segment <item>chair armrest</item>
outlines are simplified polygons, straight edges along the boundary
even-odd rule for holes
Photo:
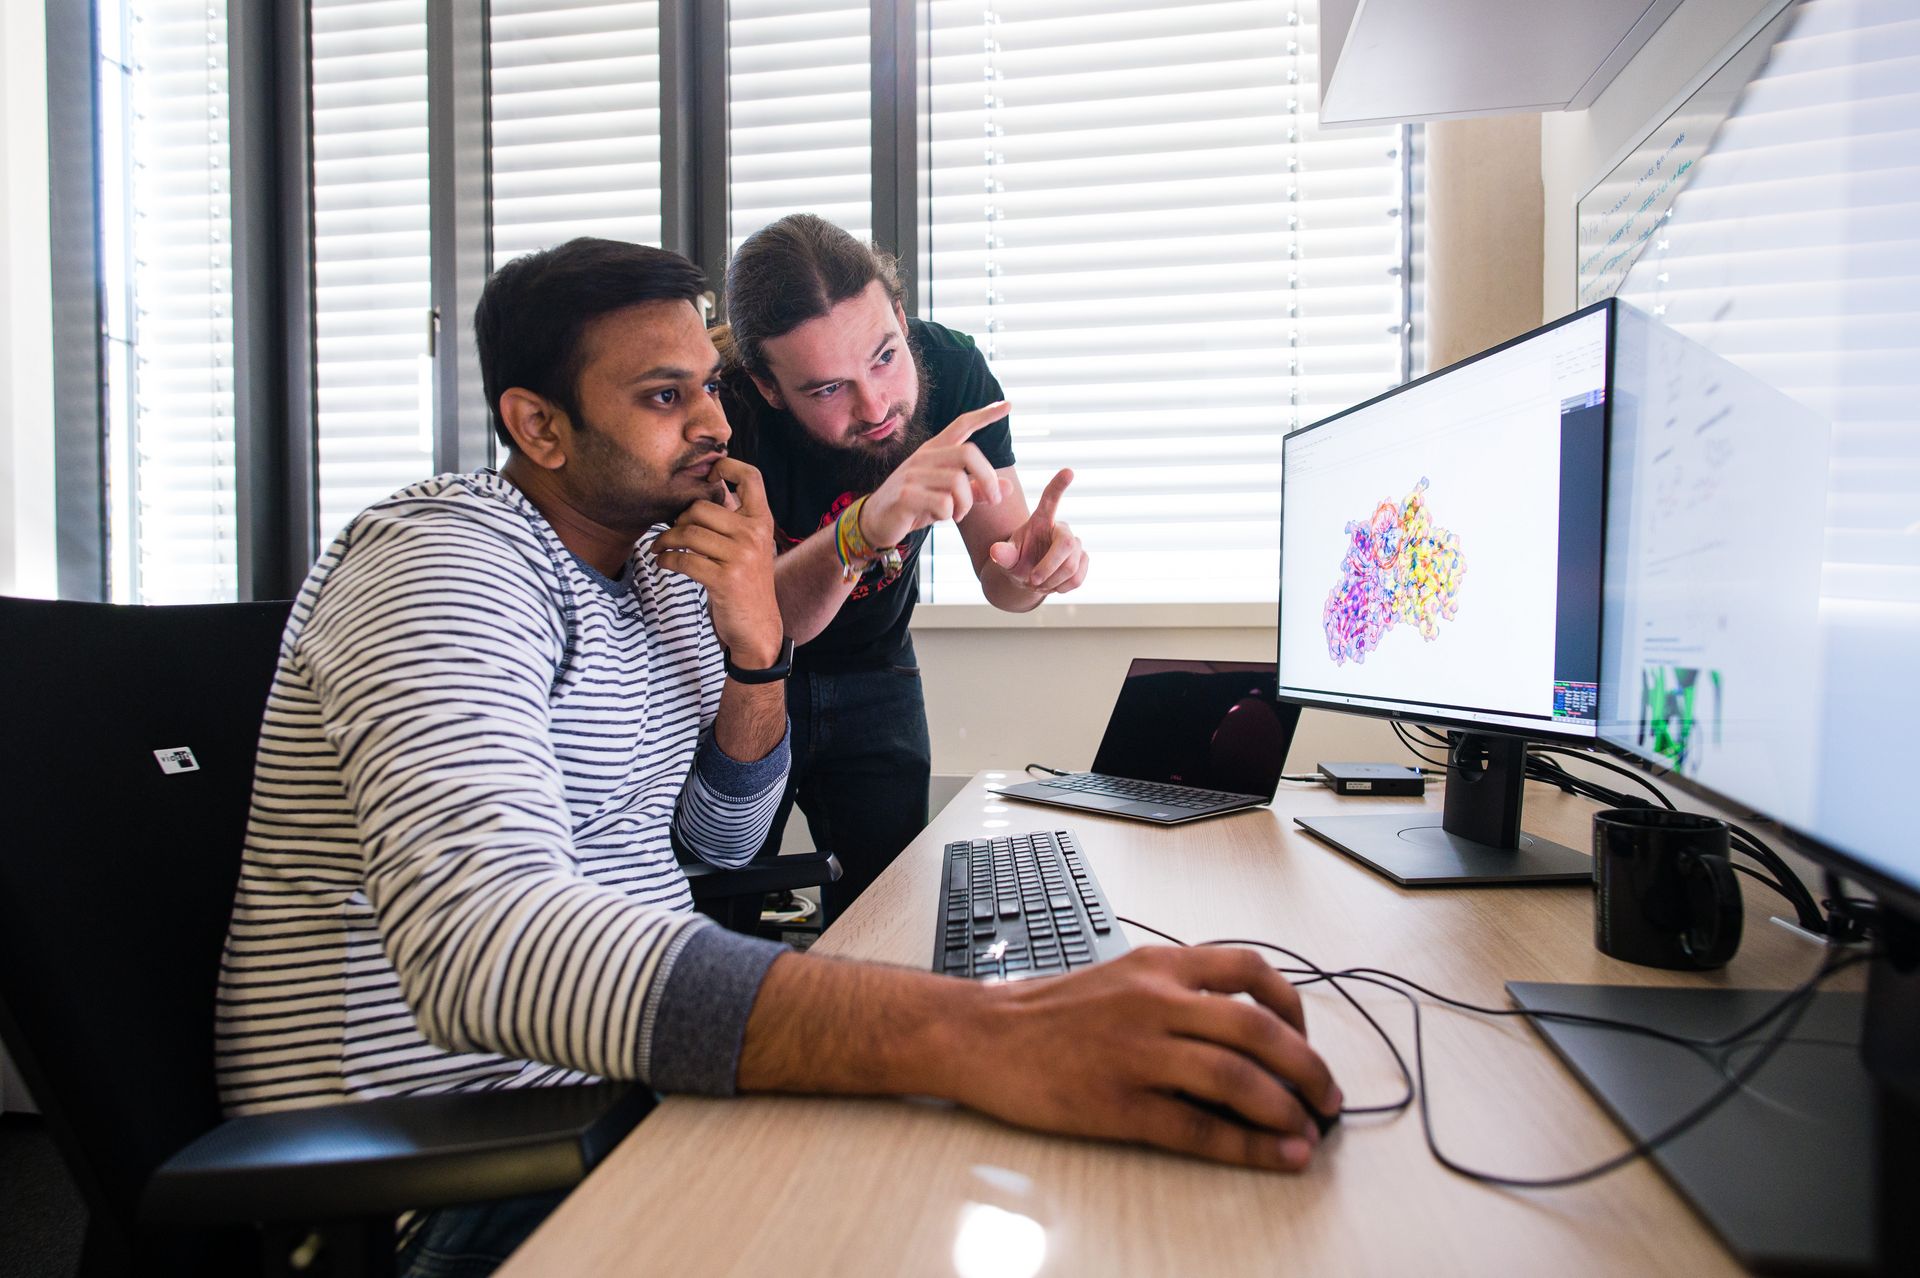
[[[813,852],[777,855],[755,859],[738,868],[717,867],[703,862],[682,864],[695,901],[710,901],[728,897],[767,893],[821,885],[838,880],[843,870],[832,852]]]
[[[631,1082],[588,1085],[516,1088],[488,1092],[385,1098],[230,1119],[175,1154],[152,1175],[142,1193],[140,1216],[153,1223],[259,1223],[342,1219],[493,1200],[575,1185],[655,1104],[653,1092]]]

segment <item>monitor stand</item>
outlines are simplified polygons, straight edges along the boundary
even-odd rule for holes
[[[1920,917],[1883,896],[1870,923],[1874,948],[1865,993],[1815,993],[1778,1048],[1726,1101],[1650,1155],[1743,1264],[1756,1272],[1912,1274],[1920,1247],[1920,1005]],[[1627,1132],[1644,1142],[1714,1095],[1778,1026],[1768,1025],[1747,1042],[1727,1049],[1702,1049],[1590,1025],[1532,1021],[1533,1026]],[[1531,1011],[1569,1011],[1618,1019],[1695,1039],[1725,1036],[1776,1005],[1784,991],[1508,983],[1513,1003]]]
[[[1386,814],[1297,817],[1296,822],[1309,833],[1398,884],[1409,887],[1520,884],[1590,884],[1592,875],[1590,855],[1520,831],[1526,743],[1522,738],[1455,731],[1451,734],[1443,816],[1424,810]]]
[[[1873,1263],[1874,1088],[1859,1051],[1865,994],[1816,994],[1790,1036],[1743,1088],[1699,1124],[1656,1150],[1652,1157],[1745,1267],[1760,1272],[1865,1273]],[[1542,1021],[1533,1026],[1616,1120],[1636,1141],[1649,1138],[1712,1096],[1751,1051],[1701,1050],[1598,1027]],[[1783,991],[1568,985],[1510,982],[1506,988],[1516,1005],[1529,1010],[1574,1012],[1626,1021],[1690,1037],[1714,1037],[1745,1024],[1778,1001]]]

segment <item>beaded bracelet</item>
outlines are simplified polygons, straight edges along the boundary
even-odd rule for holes
[[[836,553],[840,563],[843,583],[856,582],[877,557],[888,571],[898,573],[903,563],[898,547],[875,548],[869,543],[858,521],[868,497],[862,496],[842,511],[836,521],[835,530]]]

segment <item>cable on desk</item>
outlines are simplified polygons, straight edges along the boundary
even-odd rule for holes
[[[1341,1108],[1342,1115],[1358,1115],[1402,1112],[1414,1103],[1417,1096],[1414,1077],[1391,1037],[1368,1010],[1328,974],[1304,957],[1278,946],[1258,943],[1286,954],[1316,974],[1312,980],[1300,984],[1309,984],[1324,980],[1363,1017],[1388,1047],[1401,1073],[1406,1092],[1399,1100],[1383,1104],[1362,1106],[1346,1105]],[[1141,929],[1181,947],[1188,947],[1188,943],[1160,930],[1126,917],[1118,917],[1118,921]],[[1233,942],[1205,942],[1204,945],[1229,944]]]
[[[1023,768],[1028,774],[1039,772],[1054,776],[1062,776],[1071,775],[1068,772],[1037,763],[1029,763]]]
[[[1548,755],[1572,757],[1626,777],[1645,787],[1668,811],[1678,810],[1666,794],[1639,773],[1584,752],[1550,746],[1529,745],[1527,771],[1530,777],[1555,785],[1564,792],[1619,807],[1648,807],[1646,800],[1609,789],[1595,781],[1574,774]],[[1731,850],[1750,858],[1768,871],[1770,877],[1749,874],[1781,895],[1793,907],[1799,926],[1818,935],[1833,935],[1833,925],[1802,880],[1783,859],[1756,836],[1738,824],[1728,823]]]
[[[1387,1047],[1409,1090],[1406,1097],[1390,1105],[1343,1108],[1343,1114],[1398,1112],[1413,1104],[1420,1116],[1424,1141],[1432,1157],[1445,1169],[1467,1179],[1504,1188],[1539,1189],[1568,1187],[1601,1177],[1648,1155],[1696,1126],[1746,1086],[1793,1031],[1818,987],[1840,972],[1870,960],[1873,953],[1845,953],[1824,957],[1819,969],[1746,1024],[1717,1038],[1703,1039],[1670,1033],[1635,1023],[1577,1013],[1543,1012],[1531,1009],[1483,1007],[1440,994],[1399,975],[1366,966],[1330,972],[1285,947],[1256,939],[1221,939],[1199,944],[1248,946],[1276,951],[1303,965],[1299,968],[1275,967],[1282,975],[1307,977],[1298,986],[1327,982],[1360,1012]],[[1635,1140],[1625,1151],[1579,1171],[1546,1177],[1508,1176],[1464,1166],[1440,1150],[1433,1129],[1424,1048],[1423,1016],[1419,994],[1456,1009],[1489,1016],[1578,1024],[1633,1033],[1700,1052],[1740,1045],[1776,1019],[1781,1022],[1737,1070],[1717,1066],[1726,1080],[1713,1094],[1645,1140]],[[1341,987],[1348,980],[1384,988],[1406,999],[1413,1013],[1414,1065],[1410,1072],[1400,1049],[1375,1018]],[[1184,947],[1188,943],[1133,919],[1122,917],[1118,920]]]

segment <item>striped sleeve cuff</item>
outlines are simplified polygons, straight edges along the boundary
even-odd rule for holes
[[[779,743],[760,760],[749,762],[736,761],[722,749],[710,731],[703,735],[695,756],[694,771],[708,788],[726,797],[744,799],[758,797],[770,787],[784,782],[790,767],[790,723]]]
[[[748,764],[729,758],[709,733],[701,742],[674,817],[674,832],[680,844],[708,863],[725,868],[738,868],[752,859],[765,842],[784,795],[789,759],[790,730],[765,758]]]
[[[734,1095],[746,1023],[768,968],[777,957],[789,951],[787,946],[709,925],[690,930],[659,989],[650,1027],[646,1076],[657,1091],[726,1096]]]

